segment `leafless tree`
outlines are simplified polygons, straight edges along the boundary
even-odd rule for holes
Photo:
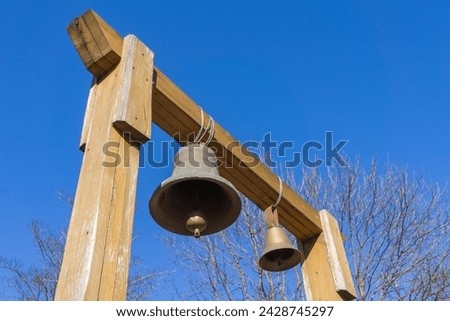
[[[18,260],[6,258],[0,255],[0,268],[9,272],[5,283],[18,294],[14,299],[21,300],[53,300],[55,295],[56,286],[63,255],[66,237],[65,231],[60,231],[56,233],[52,232],[48,228],[44,228],[40,222],[33,221],[31,225],[31,231],[41,259],[37,264],[26,267]],[[128,282],[127,297],[128,300],[144,300],[148,299],[160,285],[163,279],[168,273],[167,271],[151,270],[144,266],[139,258],[133,256],[130,266],[130,274]]]
[[[428,183],[424,177],[408,173],[405,169],[388,164],[380,165],[374,160],[366,170],[362,169],[360,162],[356,162],[346,167],[303,168],[301,181],[297,179],[292,171],[285,175],[286,181],[317,209],[326,209],[338,219],[340,227],[347,239],[345,243],[359,300],[450,300],[450,255],[449,238],[450,226],[447,188],[442,189],[436,184]],[[237,222],[226,230],[211,236],[203,237],[198,240],[191,238],[171,237],[166,243],[175,250],[175,262],[189,278],[190,287],[176,287],[179,299],[219,300],[298,300],[304,298],[302,282],[299,267],[283,273],[268,273],[258,268],[257,261],[262,250],[264,225],[262,212],[244,199],[243,211]]]
[[[449,239],[450,225],[448,199],[448,189],[428,182],[423,176],[411,174],[405,169],[388,164],[380,165],[373,161],[365,171],[358,160],[353,165],[348,161],[349,167],[303,168],[301,179],[297,179],[293,172],[288,172],[284,179],[317,209],[326,209],[336,217],[347,240],[345,244],[359,300],[450,300],[450,248]],[[180,269],[174,282],[174,298],[185,300],[302,300],[304,297],[300,266],[283,273],[270,273],[260,269],[257,261],[262,250],[265,225],[261,211],[247,200],[243,198],[243,210],[237,222],[227,229],[217,234],[198,239],[175,236],[164,237],[164,240],[172,250],[174,262]],[[0,268],[10,270],[9,285],[16,290],[20,300],[53,300],[65,239],[65,232],[51,234],[38,223],[32,222],[32,232],[41,256],[41,265],[24,267],[20,262],[0,257]],[[141,265],[139,260],[133,258],[127,299],[147,299],[158,286],[165,272],[150,271]]]
[[[65,233],[60,233],[56,234],[50,233],[37,221],[33,221],[31,225],[31,229],[34,240],[41,256],[41,260],[42,264],[38,266],[32,265],[28,267],[24,267],[20,261],[14,259],[10,259],[0,256],[0,268],[7,270],[9,273],[7,280],[8,285],[17,292],[17,299],[22,300],[53,300],[55,292],[57,279],[64,249]]]

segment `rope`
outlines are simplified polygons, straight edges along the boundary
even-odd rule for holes
[[[201,126],[199,131],[197,134],[194,139],[194,143],[200,143],[202,139],[203,139],[208,131],[209,131],[209,135],[207,141],[206,139],[205,145],[208,145],[211,141],[214,136],[215,130],[215,123],[214,119],[210,116],[209,115],[209,120],[206,127],[204,127],[204,112],[202,108],[201,109]]]
[[[204,127],[204,113],[202,108],[200,106],[201,114],[201,127],[199,131],[195,137],[194,139],[194,143],[200,142],[198,141],[200,140],[202,133],[203,135]]]
[[[282,198],[283,190],[283,184],[280,176],[278,176],[279,184],[279,195],[277,200],[273,206],[272,207],[272,208],[274,211],[279,204]]]

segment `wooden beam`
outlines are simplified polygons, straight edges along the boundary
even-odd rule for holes
[[[121,67],[125,76],[123,80],[122,89],[119,93],[113,116],[113,125],[121,131],[130,133],[131,139],[137,141],[142,144],[148,141],[150,137],[151,124],[152,122],[148,107],[152,99],[152,84],[153,62],[154,54],[145,45],[141,44],[137,38],[133,36],[129,36],[129,44],[123,49],[125,57],[132,57],[132,59],[128,59],[123,62]]]
[[[278,178],[268,167],[261,162],[222,127],[216,123],[214,137],[210,145],[215,151],[222,164],[220,168],[221,175],[228,179],[242,193],[259,207],[264,209],[274,204],[278,196],[279,183]],[[188,137],[193,137],[193,133],[198,132],[201,126],[201,108],[191,99],[166,76],[155,67],[155,86],[153,94],[153,119],[155,123],[170,135],[178,139],[182,144],[188,141]],[[308,239],[321,232],[319,213],[313,208],[301,197],[284,183],[283,190],[283,196],[278,208],[280,219],[280,223],[284,226],[299,239]],[[209,115],[204,113],[204,119],[209,120]]]
[[[78,52],[85,66],[94,76],[99,77],[104,75],[118,64],[121,57],[123,38],[100,17],[92,10],[88,10],[81,16],[72,21],[67,28],[68,33]]]
[[[332,215],[325,210],[321,210],[320,215],[322,224],[323,232],[319,235],[307,241],[299,242],[300,248],[303,252],[304,260],[302,264],[302,272],[307,300],[324,300],[333,301],[352,300],[356,298],[356,294],[342,239],[337,222]]]
[[[68,237],[67,244],[56,295],[57,299],[124,299],[129,256],[137,173],[138,149],[130,140],[136,140],[142,144],[150,138],[150,125],[151,120],[182,144],[189,142],[202,126],[202,109],[157,68],[153,66],[153,53],[130,35],[124,40],[94,12],[89,11],[69,25],[68,31],[85,65],[95,76],[89,99],[82,132],[81,149],[85,151]],[[316,300],[354,299],[355,293],[338,226],[335,219],[326,211],[318,212],[288,186],[283,185],[284,192],[278,207],[280,223],[296,236],[305,255],[302,267],[308,298]],[[262,209],[273,205],[278,197],[278,177],[224,129],[219,124],[215,124],[215,132],[210,145],[215,151],[221,163],[220,172],[248,198]],[[112,142],[124,147],[117,155],[123,157],[130,154],[132,164],[123,168],[117,157],[112,167],[99,167],[110,155],[103,150],[102,142]],[[128,140],[123,135],[124,130],[130,133]],[[210,116],[203,112],[204,117],[207,121]],[[144,110],[139,109],[142,103]]]
[[[324,238],[327,245],[327,250],[336,291],[345,300],[352,300],[356,298],[356,292],[353,281],[344,246],[344,240],[340,231],[337,220],[326,210],[322,210],[319,212],[323,229]]]
[[[82,137],[85,151],[68,233],[65,251],[55,296],[55,300],[125,300],[127,285],[130,254],[139,158],[139,144],[134,143],[133,132],[144,132],[146,139],[150,139],[151,105],[152,92],[151,77],[153,70],[153,53],[133,36],[129,36],[124,39],[122,58],[117,66],[108,71],[108,75],[94,81],[90,92]],[[124,127],[112,125],[119,119],[126,122],[131,119],[129,126],[133,127],[130,132],[123,132]]]
[[[244,195],[263,210],[274,203],[278,196],[278,178],[268,167],[261,162],[222,127],[216,123],[214,138],[210,145],[216,152],[219,159],[223,163],[220,169],[221,174],[231,182]],[[186,143],[189,137],[193,138],[193,133],[198,132],[201,126],[201,108],[165,75],[155,67],[154,78],[154,87],[152,103],[153,120],[159,127],[178,140],[182,144]],[[104,60],[105,52],[111,52],[113,47],[120,48],[121,46],[117,33],[92,11],[88,11],[78,19],[78,27],[74,28],[75,22],[71,23],[68,28],[70,33],[76,35],[74,43],[77,48],[81,58],[88,69],[96,75],[100,60]],[[317,235],[322,231],[318,211],[313,208],[298,194],[285,184],[283,188],[283,197],[278,207],[280,219],[280,223],[284,226],[299,239],[305,240]],[[110,37],[114,40],[114,46],[105,45],[103,40],[108,39],[107,35],[115,35]],[[80,28],[80,21],[94,22]],[[93,36],[85,36],[82,30],[89,30]],[[107,66],[102,66],[101,72],[108,72]],[[98,66],[93,69],[88,67],[92,65],[92,60]],[[102,46],[88,46],[93,42]],[[205,120],[209,119],[209,115],[204,112]],[[82,137],[81,147],[83,150],[84,142]],[[96,47],[108,48],[101,50]],[[84,41],[79,41],[80,36]],[[102,41],[97,40],[98,36]],[[117,51],[113,52],[117,55]]]

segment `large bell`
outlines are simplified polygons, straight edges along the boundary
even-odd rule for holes
[[[263,269],[269,271],[284,271],[293,267],[300,263],[302,256],[300,251],[293,246],[285,232],[279,227],[273,227],[266,230],[264,250],[259,260],[259,266]]]
[[[174,165],[172,176],[162,182],[152,195],[149,204],[150,213],[156,222],[165,229],[178,234],[200,236],[219,232],[235,222],[241,210],[241,202],[238,192],[230,182],[219,175],[216,154],[204,144],[190,144],[181,148],[175,156]]]

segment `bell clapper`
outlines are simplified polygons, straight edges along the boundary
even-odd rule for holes
[[[207,223],[204,215],[201,211],[197,210],[194,210],[190,215],[186,223],[186,226],[189,231],[193,233],[195,238],[199,238],[201,236],[201,232],[202,232],[206,229]]]
[[[276,255],[275,260],[278,267],[282,266],[284,262],[284,259],[282,254],[280,253]]]

